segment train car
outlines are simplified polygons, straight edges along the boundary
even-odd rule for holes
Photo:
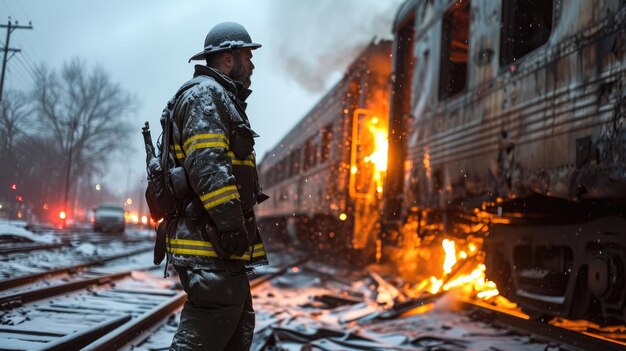
[[[292,244],[304,244],[317,249],[332,247],[339,249],[348,248],[360,250],[372,246],[372,237],[362,234],[368,232],[364,227],[377,225],[377,218],[362,215],[380,204],[380,193],[382,186],[381,169],[386,153],[386,124],[388,113],[391,41],[374,39],[361,53],[348,68],[344,76],[297,124],[270,152],[265,155],[258,166],[263,189],[271,198],[260,206],[257,213],[261,227],[267,227],[272,232],[284,233]]]
[[[626,61],[626,3],[621,0],[590,1],[578,0],[457,0],[408,1],[399,9],[394,25],[392,96],[390,102],[389,131],[389,157],[384,194],[383,239],[390,246],[396,245],[409,227],[422,239],[444,235],[483,237],[488,278],[496,282],[501,294],[535,315],[551,315],[607,321],[626,321]]]

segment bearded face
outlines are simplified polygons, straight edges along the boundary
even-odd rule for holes
[[[251,60],[252,58],[252,53],[250,49],[239,49],[232,52],[234,60],[234,64],[232,69],[229,75],[232,79],[236,80],[242,83],[245,88],[249,88],[251,85],[251,77],[254,67],[255,67]]]

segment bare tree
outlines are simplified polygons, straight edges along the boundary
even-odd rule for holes
[[[58,143],[51,136],[34,134],[19,140],[15,145],[20,151],[14,167],[18,169],[19,175],[19,182],[21,183],[20,192],[23,196],[29,202],[31,206],[41,208],[45,203],[56,204],[60,204],[62,200],[64,185],[64,177],[65,173],[62,150],[58,147]]]
[[[19,91],[11,90],[7,91],[4,99],[0,103],[0,155],[6,156],[11,153],[16,139],[19,135],[23,133],[23,129],[27,122],[27,118],[29,114],[29,103],[25,94]]]
[[[0,103],[0,198],[9,198],[13,195],[11,185],[15,183],[18,179],[17,156],[14,151],[15,145],[24,134],[24,130],[27,123],[27,119],[30,110],[29,103],[25,94],[19,91],[11,90],[6,91],[5,97]]]
[[[114,154],[129,147],[129,118],[135,111],[134,97],[112,81],[109,75],[99,67],[89,68],[80,59],[74,59],[64,64],[60,70],[52,70],[42,65],[36,69],[36,81],[32,93],[34,118],[28,140],[21,145],[23,152],[19,162],[25,180],[32,184],[27,188],[32,191],[30,198],[35,202],[35,207],[50,202],[58,203],[62,201],[69,170],[71,176],[68,190],[76,189],[75,185],[80,178],[85,183],[97,173],[103,172]]]
[[[81,60],[74,59],[64,65],[59,73],[40,66],[37,71],[38,82],[34,89],[36,111],[41,118],[41,125],[52,134],[60,149],[66,154],[73,153],[73,165],[76,169],[77,175],[89,175],[103,168],[113,153],[126,148],[130,128],[125,118],[132,114],[135,106],[133,97],[118,85],[112,82],[108,74],[98,67],[88,71]]]

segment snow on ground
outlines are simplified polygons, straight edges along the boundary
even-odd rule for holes
[[[15,241],[27,241],[45,244],[50,244],[54,243],[59,242],[59,238],[51,233],[36,234],[26,229],[25,228],[22,223],[13,221],[9,221],[5,222],[0,222],[0,240]]]
[[[275,278],[252,291],[256,316],[255,334],[251,351],[331,350],[466,350],[470,351],[519,350],[535,351],[544,350],[567,350],[558,345],[549,344],[474,319],[472,314],[457,308],[454,293],[449,293],[433,303],[429,303],[401,315],[387,319],[382,318],[388,304],[380,299],[380,294],[388,294],[388,287],[382,284],[364,267],[343,268],[339,265],[329,266],[332,261],[319,257],[317,261],[291,268],[285,275]],[[128,347],[123,350],[143,351],[168,349],[179,322],[179,313],[172,316],[147,339],[139,345]]]
[[[153,244],[150,242],[131,243],[131,244],[113,241],[111,242],[100,242],[96,243],[84,242],[75,247],[71,245],[67,245],[51,250],[41,250],[8,254],[4,259],[0,261],[0,280],[13,278],[29,274],[48,271],[90,262],[125,253],[133,250],[144,249],[151,249]],[[145,261],[140,264],[144,267],[150,265],[152,262],[150,255],[142,256]]]
[[[456,308],[453,293],[445,295],[434,303],[428,303],[407,313],[387,319],[383,318],[386,304],[378,298],[385,287],[376,283],[371,274],[365,270],[347,273],[340,270],[322,266],[318,263],[300,267],[252,292],[257,317],[253,350],[358,350],[538,350],[560,350],[559,346],[553,347],[543,342],[473,319],[471,313]],[[329,268],[324,273],[322,268]]]
[[[96,255],[97,251],[97,247],[93,244],[88,242],[81,243],[81,244],[75,248],[76,253],[85,256],[92,256]]]

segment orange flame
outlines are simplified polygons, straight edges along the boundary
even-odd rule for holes
[[[370,120],[369,131],[373,135],[374,143],[374,152],[364,158],[365,163],[372,162],[375,168],[374,179],[376,186],[376,191],[381,194],[383,190],[383,183],[384,177],[387,167],[388,143],[387,136],[388,132],[386,127],[379,125],[380,120],[376,117],[374,117]]]
[[[445,239],[441,243],[445,253],[445,257],[443,267],[443,274],[441,278],[432,276],[420,284],[422,288],[430,284],[429,291],[433,294],[443,291],[447,291],[457,287],[474,293],[477,298],[486,300],[498,295],[500,295],[495,283],[487,280],[485,276],[486,267],[483,263],[479,263],[469,274],[451,275],[454,267],[459,262],[475,256],[478,251],[478,249],[474,243],[469,243],[467,247],[469,254],[464,250],[459,251],[457,258],[456,244],[453,240]]]

